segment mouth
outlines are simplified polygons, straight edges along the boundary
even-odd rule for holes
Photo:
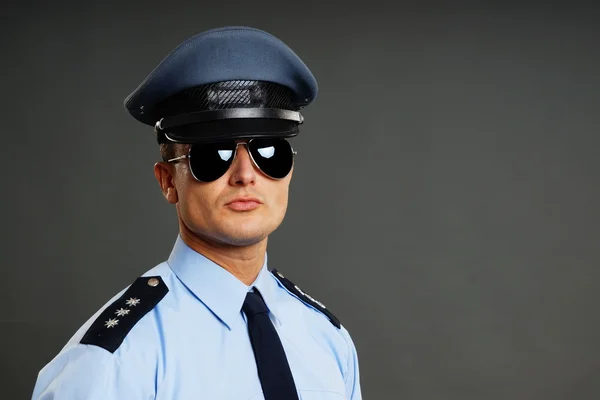
[[[262,202],[256,198],[252,197],[238,197],[227,203],[226,204],[227,207],[235,211],[250,211],[255,209],[259,207],[262,203]]]

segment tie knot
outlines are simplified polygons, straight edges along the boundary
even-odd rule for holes
[[[249,316],[264,313],[268,313],[268,309],[261,295],[257,292],[248,292],[243,305],[242,309],[247,316]]]

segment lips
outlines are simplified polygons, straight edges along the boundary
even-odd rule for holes
[[[238,197],[225,204],[227,205],[231,204],[235,202],[252,202],[260,204],[262,204],[262,202],[256,198],[254,197]]]
[[[238,197],[225,204],[226,206],[233,210],[238,211],[249,211],[255,209],[263,203],[255,197]]]

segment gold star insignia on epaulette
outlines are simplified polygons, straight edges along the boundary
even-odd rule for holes
[[[126,305],[130,306],[137,306],[140,302],[140,300],[136,298],[130,298],[126,301]]]
[[[116,310],[115,314],[119,317],[122,317],[130,313],[130,310],[128,309],[121,308],[117,310]]]
[[[105,322],[105,326],[108,328],[112,328],[118,325],[119,320],[117,319],[110,318],[109,320]]]

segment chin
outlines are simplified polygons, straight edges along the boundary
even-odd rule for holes
[[[264,240],[267,236],[269,235],[262,231],[255,231],[241,230],[237,229],[235,230],[230,230],[222,232],[218,236],[218,240],[225,244],[235,246],[249,246],[257,244]]]
[[[222,235],[225,242],[232,245],[241,246],[247,246],[259,243],[269,236],[274,230],[269,226],[265,226],[264,221],[260,224],[246,223],[241,223],[235,226],[231,226],[222,232]]]
[[[222,241],[229,246],[242,247],[253,246],[263,241],[266,238],[262,236],[259,237],[241,236],[229,236]]]

